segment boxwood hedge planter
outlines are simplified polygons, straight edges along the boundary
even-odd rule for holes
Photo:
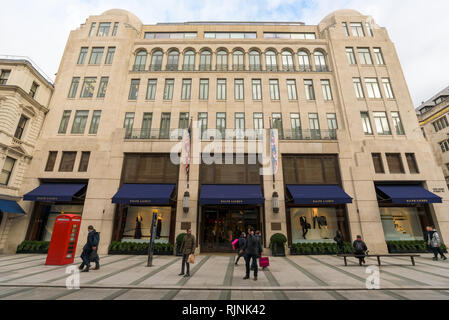
[[[19,254],[47,254],[50,243],[51,242],[43,241],[23,241],[17,248],[16,253]]]
[[[338,246],[334,243],[298,243],[292,245],[290,249],[290,254],[293,255],[334,255],[339,253]],[[344,253],[352,253],[352,247],[350,243],[345,243],[344,249]]]
[[[410,253],[410,254],[415,253],[428,253],[429,251],[426,244],[423,240],[417,240],[413,241],[387,241],[387,245],[389,253],[393,254]],[[447,249],[445,245],[443,244],[442,243],[441,248],[443,252],[447,253]]]
[[[285,257],[285,245],[287,241],[287,238],[282,234],[278,233],[273,235],[270,240],[270,246],[269,246],[272,251],[272,255],[275,257]]]

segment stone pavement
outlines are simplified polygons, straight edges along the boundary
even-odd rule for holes
[[[80,290],[70,290],[66,289],[66,267],[45,266],[45,255],[28,255],[0,255],[0,300],[7,300],[139,300],[218,300],[365,300],[413,300],[418,299],[449,300],[449,261],[432,261],[432,256],[426,254],[416,260],[416,267],[411,266],[410,259],[404,257],[383,259],[383,264],[380,268],[380,290],[366,290],[366,280],[370,275],[365,267],[360,267],[355,259],[349,259],[348,267],[344,266],[343,259],[333,256],[304,256],[270,257],[270,267],[263,271],[259,271],[259,281],[243,280],[245,267],[242,259],[238,266],[234,266],[234,256],[198,256],[195,264],[191,266],[191,278],[179,277],[181,262],[180,257],[168,256],[156,256],[153,261],[154,266],[150,268],[146,267],[146,256],[101,256],[101,270],[80,274]],[[376,258],[367,258],[367,266],[376,264]]]

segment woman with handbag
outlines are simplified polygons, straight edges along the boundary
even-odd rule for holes
[[[183,239],[181,246],[182,262],[182,270],[179,276],[190,277],[190,263],[194,263],[194,254],[196,245],[194,244],[196,243],[195,238],[192,234],[192,230],[188,228],[186,236]],[[185,266],[187,266],[187,271],[185,274]]]

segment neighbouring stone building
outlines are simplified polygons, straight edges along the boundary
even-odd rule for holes
[[[372,252],[387,253],[386,240],[422,240],[425,225],[436,224],[444,240],[449,241],[448,189],[442,172],[437,169],[432,149],[422,135],[396,50],[385,28],[378,25],[370,17],[353,10],[339,10],[328,15],[316,26],[298,22],[200,22],[144,24],[133,14],[123,10],[114,9],[92,17],[70,34],[57,76],[49,113],[30,168],[27,172],[21,192],[27,218],[14,225],[15,240],[8,245],[11,250],[22,240],[50,240],[55,217],[62,212],[82,215],[81,241],[85,240],[87,226],[93,224],[101,234],[100,253],[106,253],[111,241],[148,242],[153,209],[158,209],[157,237],[160,242],[172,242],[187,226],[193,229],[201,252],[231,251],[231,237],[253,226],[262,231],[265,248],[275,232],[286,235],[289,244],[332,241],[338,229],[349,242],[359,234],[363,236]],[[175,164],[169,158],[173,147],[187,144],[185,133],[192,122],[193,134],[188,175],[185,163]],[[257,153],[265,153],[269,160],[273,151],[278,154],[276,175],[260,175],[260,165],[251,161]],[[228,162],[207,164],[203,159],[212,140],[217,145],[232,142],[224,152]],[[252,144],[266,134],[271,138],[254,149]],[[182,158],[187,158],[186,147],[178,150]],[[275,133],[272,148],[270,127]]]
[[[17,203],[22,200],[22,195],[19,191],[24,180],[25,173],[33,157],[34,150],[48,109],[53,90],[53,85],[48,77],[44,74],[28,59],[22,57],[8,56],[0,56],[0,167],[2,171],[0,177],[0,253],[4,250],[5,244],[10,241],[15,242],[24,239],[15,239],[15,235],[10,232],[12,226],[20,220],[26,219],[25,213]],[[13,247],[6,251],[14,251]]]

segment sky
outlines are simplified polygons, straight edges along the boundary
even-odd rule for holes
[[[47,74],[53,79],[58,69],[70,31],[76,29],[91,15],[98,15],[107,10],[114,8],[126,9],[137,15],[144,24],[154,24],[158,22],[213,21],[226,20],[236,21],[240,20],[251,21],[301,21],[309,25],[316,25],[328,14],[335,10],[347,8],[357,10],[365,15],[371,15],[377,24],[386,28],[397,50],[415,107],[449,85],[449,20],[447,14],[449,10],[449,1],[445,0],[370,0],[182,0],[98,0],[24,0],[18,1],[0,0],[0,55],[17,55],[29,57]]]

